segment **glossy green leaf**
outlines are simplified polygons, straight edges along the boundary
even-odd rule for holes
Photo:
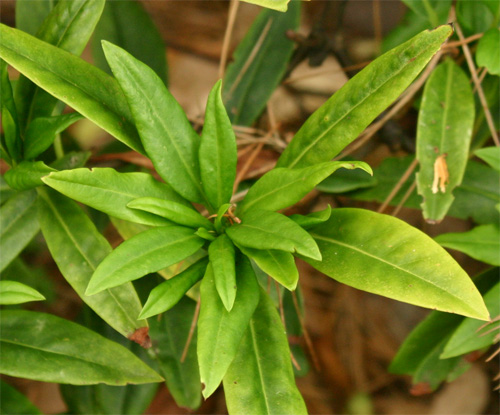
[[[208,241],[213,241],[215,240],[217,236],[216,232],[212,231],[208,231],[206,228],[202,228],[202,226],[200,229],[199,227],[195,233],[195,234]]]
[[[43,185],[42,178],[52,172],[56,172],[56,170],[48,166],[42,161],[33,162],[27,161],[23,161],[5,173],[4,177],[11,188],[18,190],[27,190]]]
[[[83,385],[87,384],[104,383],[114,385],[123,385],[127,383],[143,383],[160,382],[162,378],[127,349],[82,326],[49,314],[18,310],[3,310],[0,316],[1,325],[0,342],[2,349],[2,362],[0,369],[2,374],[48,382],[79,384]]]
[[[288,4],[291,0],[244,0],[245,2],[255,4],[264,7],[284,12],[287,10]]]
[[[417,175],[417,186],[418,192],[423,198],[422,206],[424,218],[429,222],[433,223],[441,221],[446,214],[454,200],[453,189],[461,184],[467,162],[474,120],[474,100],[469,80],[463,71],[449,58],[434,70],[426,84],[419,113],[417,132],[417,158],[420,164],[420,169]]]
[[[304,167],[330,160],[359,135],[367,125],[403,92],[440,48],[442,43],[452,34],[452,27],[446,24],[431,31],[425,31],[408,41],[378,58],[354,77],[338,91],[304,123],[280,157],[277,166],[295,168]]]
[[[140,331],[147,327],[147,322],[136,320],[141,308],[137,294],[131,284],[111,289],[91,297],[85,294],[88,282],[98,265],[107,254],[111,252],[111,247],[104,237],[96,230],[95,226],[76,203],[48,188],[38,188],[39,195],[38,212],[41,228],[51,254],[63,276],[84,302],[112,327],[121,334],[130,338],[136,331]]]
[[[316,244],[310,235],[292,220],[281,214],[272,211],[256,210],[252,210],[245,215],[242,219],[242,223],[237,225],[232,226],[226,229],[227,235],[237,244],[246,247],[265,250],[270,249],[275,249],[293,253],[297,253],[317,260],[321,260],[321,255]]]
[[[12,415],[27,415],[25,414],[36,415],[41,414],[41,411],[23,394],[3,380],[0,380],[0,413]]]
[[[16,106],[13,95],[12,87],[10,82],[6,62],[0,59],[0,86],[2,125],[3,129],[2,140],[2,152],[7,152],[9,158],[15,162],[21,159],[22,144]]]
[[[345,169],[340,169],[317,185],[316,189],[322,192],[338,194],[353,191],[359,189],[372,187],[378,182],[373,176],[373,172],[369,175],[364,170],[358,169],[352,171]]]
[[[208,263],[208,258],[203,258],[175,276],[168,280],[163,282],[152,290],[139,316],[140,319],[145,319],[169,310],[176,305],[191,287],[203,277]]]
[[[318,184],[339,168],[353,169],[360,168],[372,175],[372,169],[364,162],[340,162],[336,161],[317,164],[312,166],[299,169],[281,168],[272,169],[259,179],[249,190],[244,200],[238,207],[238,213],[243,214],[250,209],[279,210],[290,206],[298,202]]]
[[[28,126],[25,132],[24,151],[24,159],[32,159],[36,157],[52,145],[56,135],[60,133],[77,121],[83,118],[82,114],[74,113],[70,113],[57,116],[49,117],[40,117],[33,120]]]
[[[136,59],[121,48],[104,41],[103,46],[107,61],[126,96],[143,144],[157,171],[163,179],[173,187],[180,195],[193,202],[204,203],[203,192],[201,188],[198,158],[199,137],[193,129],[181,107],[152,69]]]
[[[236,415],[251,414],[292,414],[296,415],[308,413],[302,397],[296,386],[290,358],[290,352],[285,331],[281,323],[280,318],[269,296],[261,289],[260,300],[239,348],[238,353],[227,372],[223,382],[226,401],[229,413]]]
[[[329,204],[326,209],[308,214],[309,215],[294,214],[289,216],[290,220],[291,219],[300,226],[305,229],[308,229],[314,226],[326,222],[330,218],[332,210]]]
[[[500,147],[493,146],[495,147],[487,147],[479,149],[475,151],[475,155],[480,158],[493,168],[498,171],[500,171]]]
[[[498,224],[490,224],[476,227],[470,231],[466,232],[441,234],[435,238],[436,242],[445,247],[463,252],[471,257],[483,262],[493,265],[500,266],[500,230]]]
[[[0,56],[15,68],[39,86],[70,106],[90,120],[135,150],[144,154],[143,148],[136,130],[125,98],[118,84],[113,78],[96,68],[70,53],[39,40],[18,30],[0,25],[0,35],[3,41],[0,45]]]
[[[36,214],[36,192],[32,191],[25,191],[18,193],[10,198],[0,209],[0,271],[4,269],[26,246],[38,232],[40,228]]]
[[[475,57],[478,67],[486,67],[490,74],[500,75],[500,28],[493,28],[488,30],[479,41]]]
[[[494,21],[494,17],[490,8],[485,3],[481,1],[461,0],[457,0],[455,8],[456,8],[456,17],[465,35],[472,35],[478,33],[482,33],[489,29]]]
[[[124,283],[141,277],[149,273],[158,271],[183,260],[196,252],[204,245],[204,240],[195,235],[192,229],[179,226],[164,226],[145,231],[127,240],[120,245],[100,263],[94,273],[86,291],[86,295],[92,295],[111,287],[115,287]]]
[[[200,173],[203,188],[211,205],[217,208],[230,201],[233,189],[233,185],[236,175],[237,152],[236,143],[236,138],[221,97],[221,81],[218,81],[211,91],[207,101],[204,126],[203,128],[199,150]]]
[[[106,2],[101,18],[94,32],[92,40],[92,54],[95,64],[106,72],[111,73],[102,50],[101,41],[106,40],[126,50],[138,59],[150,66],[163,81],[167,84],[167,72],[166,47],[159,31],[152,19],[139,1],[117,0]]]
[[[330,220],[310,230],[311,234],[317,242],[323,257],[322,263],[305,258],[315,268],[338,281],[359,289],[416,305],[486,320],[490,317],[481,296],[468,276],[449,254],[427,235],[396,218],[361,209],[342,208],[333,210]]]
[[[242,125],[251,125],[264,109],[269,99],[284,75],[294,47],[293,42],[286,37],[286,32],[290,30],[294,31],[298,30],[300,19],[300,1],[292,1],[286,14],[268,10],[262,10],[235,51],[233,63],[228,66],[223,85],[223,99],[233,124]],[[264,0],[268,3],[284,3],[284,0]]]
[[[198,325],[198,347],[197,351],[199,360],[201,380],[205,386],[203,390],[203,395],[206,399],[214,392],[221,382],[227,370],[237,353],[243,336],[253,313],[259,301],[259,287],[254,272],[247,258],[243,257],[238,261],[237,274],[237,282],[238,286],[236,299],[232,310],[228,311],[221,301],[217,291],[215,279],[211,264],[207,268],[207,272],[201,284],[201,307]]]
[[[31,0],[16,0],[15,19],[15,27],[32,35],[36,34],[44,20],[50,12],[56,3],[55,0],[44,0],[35,2]]]
[[[36,301],[45,300],[45,297],[36,290],[26,285],[16,281],[2,280],[0,283],[0,304],[2,305],[19,304],[32,301]]]
[[[219,236],[210,244],[208,249],[211,266],[216,288],[222,302],[227,310],[231,312],[236,296],[237,287],[236,284],[235,257],[235,249],[231,240],[225,233]]]
[[[194,228],[203,227],[209,229],[213,229],[213,224],[206,218],[191,207],[188,207],[184,204],[169,200],[161,199],[157,197],[140,197],[127,203],[127,207],[133,209],[151,213],[165,218],[174,223],[185,226]]]
[[[177,194],[166,184],[156,181],[150,174],[142,173],[120,173],[110,168],[99,168],[89,169],[84,168],[54,173],[43,179],[46,184],[69,197],[112,216],[134,222],[156,226],[170,224],[171,222],[154,214],[127,207],[128,203],[137,198],[148,196],[170,200],[189,205],[186,201]]]

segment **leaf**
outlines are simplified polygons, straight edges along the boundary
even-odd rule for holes
[[[456,17],[463,31],[466,36],[487,31],[493,25],[494,18],[492,11],[487,5],[480,1],[458,0],[456,3]]]
[[[230,414],[307,414],[306,406],[296,386],[290,358],[290,353],[286,335],[278,314],[270,298],[260,289],[260,301],[241,343],[237,355],[229,368],[223,382],[227,406]]]
[[[417,186],[418,192],[423,198],[422,206],[424,218],[431,223],[436,223],[443,219],[454,200],[453,189],[461,184],[467,162],[474,120],[474,101],[469,81],[467,77],[460,68],[449,58],[434,70],[426,84],[419,113],[417,132],[417,158],[420,164],[420,169],[417,175]]]
[[[221,301],[217,291],[215,278],[213,272],[212,265],[207,266],[207,272],[201,283],[201,306],[198,324],[198,346],[197,350],[200,369],[201,382],[205,385],[203,389],[203,395],[206,399],[217,389],[233,359],[236,355],[243,336],[253,313],[259,301],[259,287],[254,272],[247,258],[241,257],[237,267],[237,282],[238,286],[236,298],[232,310],[228,311]]]
[[[378,58],[354,77],[338,91],[304,123],[280,157],[277,167],[301,168],[327,161],[338,155],[341,150],[358,136],[366,126],[403,92],[440,48],[442,43],[452,34],[452,29],[448,24],[429,31],[425,31],[408,41]]]
[[[42,414],[38,408],[32,404],[30,400],[16,389],[3,380],[0,380],[0,414],[21,415],[28,414],[35,415]]]
[[[235,249],[231,240],[225,233],[217,237],[214,241],[210,243],[208,250],[211,265],[216,288],[222,302],[227,310],[227,311],[231,311],[236,297],[236,292],[235,255]]]
[[[203,277],[209,260],[205,257],[170,279],[161,283],[152,290],[139,316],[140,319],[145,319],[169,310],[177,304],[191,287]]]
[[[242,223],[238,225],[234,225],[226,229],[226,233],[235,243],[244,247],[267,250],[268,249],[275,249],[293,253],[297,253],[314,259],[321,260],[321,255],[316,244],[309,234],[293,221],[285,216],[275,212],[260,210],[252,210],[245,215],[242,219]]]
[[[4,178],[11,188],[18,190],[28,190],[43,185],[42,178],[52,172],[55,172],[56,170],[48,166],[42,161],[33,162],[27,161],[23,161],[16,166],[12,168],[5,173]]]
[[[316,225],[326,222],[330,218],[332,209],[329,204],[326,209],[319,211],[311,213],[307,215],[294,214],[289,216],[290,220],[291,219],[300,226],[305,229],[308,229]]]
[[[112,289],[91,297],[85,294],[85,290],[94,271],[105,256],[111,251],[111,247],[104,237],[96,230],[95,226],[76,203],[48,188],[39,188],[38,214],[42,231],[50,252],[60,271],[66,280],[85,303],[113,328],[126,337],[131,338],[136,331],[144,330],[148,323],[136,320],[141,308],[137,294],[130,284]]]
[[[446,251],[438,246],[430,237],[400,220],[393,217],[361,209],[342,208],[333,210],[330,220],[310,230],[311,234],[317,242],[323,257],[322,262],[305,258],[313,267],[340,282],[359,289],[416,305],[468,316],[482,320],[488,320],[488,312],[479,293],[467,275]]]
[[[15,7],[15,27],[34,36],[44,20],[55,5],[55,0],[46,0],[34,2],[30,0],[17,0]]]
[[[368,176],[364,170],[358,169],[351,171],[344,169],[340,169],[328,177],[316,186],[316,189],[322,192],[336,194],[350,192],[359,189],[372,187],[372,186],[376,185],[377,181],[373,176],[373,170]]]
[[[28,244],[38,232],[40,228],[36,214],[36,192],[32,191],[25,191],[18,193],[10,198],[0,209],[0,271],[4,269]]]
[[[36,84],[67,104],[106,131],[138,152],[145,154],[135,127],[125,98],[119,86],[113,78],[77,57],[54,46],[48,44],[22,32],[4,25],[0,25],[0,35],[2,39],[0,46],[0,56],[20,72]]]
[[[285,73],[294,48],[294,43],[286,37],[286,32],[290,30],[294,31],[298,30],[300,19],[300,1],[292,1],[286,14],[268,10],[262,10],[255,20],[247,33],[236,49],[233,55],[233,63],[228,66],[223,84],[222,96],[232,123],[238,125],[251,125],[264,109],[273,92],[279,84]],[[284,0],[260,0],[261,3],[266,3],[265,7],[275,8],[268,5],[286,4]],[[285,11],[286,7],[280,10]]]
[[[142,142],[158,173],[168,183],[182,196],[191,201],[201,203],[205,201],[201,187],[198,160],[199,137],[191,126],[184,112],[181,107],[152,69],[136,59],[124,50],[103,40],[103,47],[108,63],[125,94],[133,115],[135,123],[141,137]]]
[[[440,1],[418,0],[402,0],[408,7],[416,13],[428,19],[432,26],[436,26],[439,25],[439,19],[435,10],[436,5]]]
[[[150,213],[160,216],[180,225],[194,228],[203,227],[209,229],[213,229],[213,224],[206,218],[191,207],[188,207],[184,204],[169,200],[162,199],[155,197],[141,197],[128,202],[126,207]]]
[[[45,297],[36,290],[24,284],[14,281],[6,280],[2,280],[0,283],[0,305],[20,304],[32,301],[36,301],[45,300]]]
[[[217,208],[230,201],[233,190],[233,185],[236,175],[237,152],[236,145],[236,138],[221,98],[221,81],[218,81],[211,91],[207,101],[204,126],[203,128],[199,150],[200,173],[203,189],[211,205]]]
[[[195,235],[192,229],[179,226],[165,226],[145,231],[127,240],[120,245],[101,262],[95,271],[86,290],[86,295],[93,295],[110,287],[114,287],[141,277],[149,273],[158,271],[183,260],[198,251],[204,244],[204,240]]]
[[[264,7],[265,7],[283,12],[286,12],[290,0],[244,0],[245,2],[258,5]]]
[[[500,75],[500,52],[498,46],[500,43],[500,28],[492,28],[486,32],[480,40],[479,40],[475,57],[476,61],[478,67],[486,67],[490,74]]]
[[[25,132],[24,151],[24,158],[29,160],[38,156],[52,145],[56,135],[60,133],[77,121],[83,118],[83,117],[80,113],[72,113],[49,117],[40,117],[33,120],[28,126]]]
[[[497,224],[490,224],[476,227],[470,231],[466,232],[441,234],[435,238],[436,242],[445,247],[463,252],[469,256],[480,261],[496,266],[500,266],[500,230]]]
[[[14,100],[12,88],[9,78],[7,67],[7,64],[2,60],[0,60],[0,84],[1,88],[0,92],[1,100],[1,108],[3,132],[2,137],[2,152],[6,152],[10,158],[15,162],[21,160],[22,144],[16,106]]]
[[[68,171],[53,173],[43,179],[46,184],[67,196],[112,216],[134,222],[156,226],[170,224],[171,222],[156,215],[127,207],[128,203],[137,198],[147,196],[171,200],[183,204],[190,205],[166,184],[156,181],[150,174],[142,173],[120,173],[110,168],[99,168],[87,169],[83,168]]]
[[[152,68],[161,79],[167,84],[167,64],[165,50],[165,44],[159,31],[153,21],[140,2],[136,1],[107,1],[100,20],[94,32],[92,40],[92,54],[95,64],[104,71],[111,73],[102,50],[101,41],[105,40],[121,47]]]
[[[49,314],[20,310],[2,310],[0,317],[2,328],[0,339],[2,350],[2,360],[1,373],[12,376],[48,382],[79,384],[79,385],[102,383],[113,385],[135,384],[157,382],[163,380],[160,376],[129,351],[123,347],[79,325]]]
[[[475,151],[475,155],[480,158],[484,161],[495,170],[500,171],[500,147],[487,147],[479,149]]]

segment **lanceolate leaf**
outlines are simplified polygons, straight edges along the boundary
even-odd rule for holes
[[[487,31],[479,41],[476,56],[476,62],[479,67],[487,67],[489,74],[500,75],[500,51],[498,47],[500,43],[500,29],[497,27]]]
[[[381,56],[353,78],[337,92],[304,123],[278,161],[278,167],[299,168],[330,160],[359,135],[367,125],[402,93],[440,48],[442,43],[452,34],[452,26],[445,25],[430,31],[424,31],[407,42]]]
[[[43,300],[46,298],[36,290],[26,285],[16,281],[2,280],[0,283],[0,305],[19,304],[32,301],[38,301]]]
[[[330,218],[332,209],[329,204],[326,209],[319,211],[311,213],[307,215],[294,214],[288,217],[291,219],[304,229],[308,229],[316,225],[318,225],[326,221]]]
[[[143,232],[124,242],[102,261],[95,271],[86,291],[87,295],[92,295],[110,287],[114,287],[141,277],[149,273],[158,271],[182,260],[195,253],[204,244],[204,240],[195,235],[192,229],[179,226],[163,226]]]
[[[236,299],[232,311],[227,311],[221,300],[216,288],[215,281],[211,265],[207,267],[207,272],[201,284],[201,307],[198,325],[198,352],[201,380],[204,384],[203,394],[206,399],[216,390],[236,354],[251,317],[259,301],[259,287],[252,267],[247,258],[242,257],[237,266],[237,282],[238,286]]]
[[[239,347],[238,353],[224,377],[224,390],[228,409],[230,414],[264,414],[268,415],[291,414],[308,414],[302,397],[295,384],[295,380],[290,359],[290,352],[286,335],[278,314],[268,295],[261,290],[260,302],[250,322],[245,335]]]
[[[43,185],[42,178],[52,172],[55,172],[56,170],[46,165],[44,162],[40,161],[35,162],[23,161],[5,173],[4,178],[11,188],[18,190],[28,190],[38,186]]]
[[[287,11],[287,6],[290,1],[291,0],[243,0],[248,3],[252,3],[260,6],[265,7],[283,12]]]
[[[55,4],[55,0],[47,0],[34,2],[30,0],[20,0],[16,1],[15,18],[15,27],[34,36],[39,29],[43,21],[51,11]]]
[[[417,133],[417,158],[420,164],[420,170],[417,176],[417,184],[418,192],[424,197],[422,206],[424,218],[430,222],[437,222],[443,219],[454,199],[453,189],[461,183],[467,162],[474,120],[474,100],[468,78],[450,58],[434,70],[425,87],[419,114]]]
[[[21,158],[22,147],[22,143],[20,135],[20,130],[16,106],[14,102],[13,93],[9,77],[6,63],[2,60],[0,60],[0,83],[1,109],[3,133],[1,146],[3,152],[7,152],[9,158],[16,162]],[[5,157],[3,153],[1,157]]]
[[[475,151],[475,155],[485,161],[489,165],[496,170],[500,172],[500,147],[487,147],[479,149]]]
[[[123,385],[129,383],[143,383],[160,382],[162,378],[127,349],[79,325],[48,314],[17,310],[3,310],[0,317],[1,325],[0,342],[2,350],[2,362],[0,368],[1,374],[49,382],[77,384],[83,385],[88,384],[105,383],[113,385]]]
[[[0,25],[0,35],[2,39],[0,46],[0,56],[11,65],[36,84],[67,104],[105,130],[135,150],[145,154],[123,93],[114,79],[103,72],[70,53],[48,44],[22,32],[4,25]]]
[[[130,338],[138,330],[143,330],[148,324],[144,321],[138,321],[137,317],[141,309],[141,305],[133,286],[129,284],[106,291],[94,296],[85,296],[85,290],[90,279],[97,266],[107,254],[111,252],[111,247],[104,237],[98,232],[94,225],[76,203],[48,188],[39,188],[39,216],[43,234],[49,249],[63,276],[87,305],[112,327],[123,335]]]
[[[237,287],[236,284],[235,257],[235,249],[231,240],[225,233],[219,236],[210,244],[208,249],[210,261],[216,288],[222,302],[227,310],[231,312],[236,296]]]
[[[198,160],[199,137],[191,126],[183,110],[153,70],[122,49],[107,42],[103,42],[103,48],[108,62],[114,74],[125,94],[130,107],[143,144],[157,171],[165,181],[171,185],[180,195],[193,202],[201,203],[205,202],[201,185]]]
[[[236,139],[229,119],[221,99],[221,81],[219,81],[212,90],[208,98],[204,124],[199,151],[200,172],[203,187],[208,199],[213,207],[218,208],[222,205],[229,202],[231,198],[236,172],[237,153],[236,150]]]
[[[3,380],[0,380],[0,412],[3,414],[10,414],[14,415],[21,414],[30,414],[35,415],[42,414],[40,410],[35,406],[31,402],[26,396],[21,393],[15,388],[11,386]]]
[[[420,306],[463,315],[487,321],[489,315],[481,296],[467,275],[446,251],[442,249],[428,236],[396,218],[361,209],[334,209],[330,218],[327,222],[309,230],[317,243],[324,258],[322,262],[305,259],[317,269],[336,280],[359,289]]]

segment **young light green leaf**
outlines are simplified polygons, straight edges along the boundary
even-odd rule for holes
[[[203,128],[199,150],[200,173],[203,189],[211,205],[216,208],[230,201],[233,189],[233,185],[236,175],[236,166],[237,158],[236,139],[229,119],[225,108],[221,98],[221,81],[218,81],[211,91],[207,101],[204,126]]]
[[[0,57],[6,61],[33,82],[73,108],[90,120],[138,152],[145,154],[141,143],[125,98],[118,84],[113,78],[96,68],[70,53],[39,40],[29,35],[4,25],[0,25],[0,35],[2,39],[0,46]]]
[[[2,374],[47,382],[76,384],[80,385],[102,383],[113,385],[123,385],[129,383],[149,383],[162,381],[161,377],[132,353],[119,344],[115,343],[80,325],[49,314],[20,310],[3,310],[0,316],[1,325],[0,342],[2,349],[2,364],[0,368]]]
[[[97,266],[107,254],[111,252],[111,247],[104,237],[98,232],[95,226],[76,203],[49,188],[38,188],[39,195],[38,212],[41,228],[50,252],[63,276],[85,303],[113,328],[126,337],[131,338],[137,332],[143,331],[148,327],[146,322],[136,320],[141,309],[141,305],[136,292],[131,284],[111,289],[91,297],[84,294],[90,279]],[[147,339],[143,344],[147,345]]]
[[[55,5],[55,0],[47,0],[34,2],[30,0],[17,0],[15,6],[16,6],[15,13],[15,27],[32,35],[36,34],[44,20]]]
[[[45,297],[36,290],[26,285],[16,281],[2,280],[0,283],[0,304],[2,305],[19,304],[32,301],[38,301],[45,300]]]
[[[139,316],[139,319],[145,319],[169,310],[176,305],[191,287],[203,277],[208,263],[208,258],[205,257],[198,261],[182,272],[170,279],[163,282],[152,290]]]
[[[217,290],[211,263],[207,268],[207,272],[201,284],[201,306],[198,324],[198,347],[197,351],[199,360],[201,380],[205,386],[203,390],[203,395],[206,399],[216,390],[236,354],[251,317],[259,301],[259,287],[254,272],[250,263],[245,257],[241,257],[236,268],[238,289],[234,306],[230,312],[224,307]]]
[[[213,241],[215,240],[217,236],[216,232],[212,231],[208,231],[206,228],[200,227],[200,229],[199,227],[195,233],[195,234],[208,241]]]
[[[475,155],[480,158],[484,161],[494,169],[500,172],[500,147],[493,146],[495,147],[487,147],[479,149],[475,151]]]
[[[103,47],[108,63],[126,96],[143,144],[158,173],[167,182],[181,195],[192,202],[206,203],[201,186],[198,159],[199,138],[189,122],[181,107],[152,69],[136,59],[124,50],[107,42],[103,41]]]
[[[417,158],[420,164],[420,169],[417,175],[417,185],[418,193],[424,197],[422,205],[424,218],[431,223],[436,223],[443,219],[454,200],[453,189],[461,183],[466,167],[471,139],[474,120],[474,100],[468,77],[453,60],[449,59],[436,68],[426,83],[419,115],[417,131]]]
[[[307,215],[294,214],[288,217],[304,229],[308,229],[314,226],[326,222],[330,218],[332,209],[329,204],[326,209],[320,211],[314,212]]]
[[[342,208],[333,210],[330,219],[326,222],[310,230],[311,234],[317,242],[323,257],[322,262],[304,258],[315,268],[338,281],[359,289],[416,305],[459,314],[487,321],[489,315],[481,296],[468,276],[449,254],[427,235],[396,218],[361,209]]]
[[[29,161],[22,161],[21,163],[7,171],[4,176],[5,180],[11,188],[18,190],[28,190],[43,185],[42,178],[53,172],[58,171],[48,166],[42,161],[31,162]]]
[[[446,24],[431,31],[424,31],[407,42],[395,48],[378,58],[354,77],[338,91],[304,123],[278,161],[277,167],[301,168],[330,160],[359,135],[367,125],[404,91],[452,33],[452,27]]]
[[[3,132],[1,146],[4,152],[6,152],[11,160],[15,162],[20,161],[22,150],[22,144],[16,106],[13,95],[12,87],[10,82],[6,62],[0,59],[0,85],[1,89],[0,93],[1,99],[1,109]]]
[[[308,413],[302,397],[295,384],[295,380],[290,359],[290,352],[285,331],[281,323],[280,318],[269,296],[261,288],[260,293],[260,301],[250,322],[237,354],[227,372],[223,381],[225,397],[229,413],[234,414],[264,414],[268,415],[289,414],[299,415]]]
[[[3,380],[0,379],[0,412],[3,414],[7,414],[18,415],[25,414],[38,415],[42,413],[36,406],[32,404],[30,400],[16,389]]]
[[[373,173],[370,167],[366,163],[354,161],[350,162],[336,161],[317,164],[312,166],[299,169],[281,168],[276,168],[271,170],[261,177],[249,190],[245,198],[238,207],[238,214],[243,214],[250,209],[279,210],[290,206],[298,202],[308,193],[313,190],[315,186],[329,176],[339,168],[354,169],[359,168],[373,175]]]
[[[20,192],[10,198],[0,209],[0,271],[2,271],[26,246],[38,232],[40,228],[36,213],[36,192],[31,190]]]
[[[231,311],[235,300],[237,287],[236,282],[235,259],[235,250],[230,238],[226,234],[222,234],[215,239],[209,246],[208,251],[216,288],[222,302],[227,310],[227,311]]]
[[[185,226],[195,228],[204,227],[202,228],[213,229],[213,224],[206,218],[191,207],[188,207],[184,204],[169,200],[161,199],[157,197],[140,197],[127,203],[127,207],[133,209],[151,213],[165,218],[174,223]]]
[[[492,265],[500,266],[500,230],[498,224],[489,224],[476,227],[470,231],[466,232],[441,234],[435,238],[436,242],[445,247],[463,252],[473,258]]]
[[[242,219],[242,223],[237,225],[232,226],[226,229],[227,235],[237,244],[246,247],[258,249],[275,249],[293,253],[297,253],[317,260],[321,260],[321,255],[315,242],[309,234],[292,220],[281,214],[274,212],[254,209],[247,213]]]
[[[254,4],[272,9],[277,10],[281,12],[286,12],[290,0],[244,0],[245,2]]]
[[[108,288],[115,287],[129,281],[142,277],[148,273],[155,272],[181,261],[193,254],[204,245],[204,240],[195,235],[192,229],[179,226],[163,226],[145,231],[127,240],[120,245],[101,262],[93,274],[86,291],[86,295],[92,295]]]
[[[500,48],[498,47],[500,44],[500,28],[492,28],[486,32],[480,40],[477,47],[477,51],[475,56],[478,67],[486,67],[490,74],[500,75]]]
[[[46,184],[69,197],[112,216],[129,221],[155,226],[170,224],[171,222],[154,214],[127,207],[128,203],[135,199],[147,196],[169,200],[189,206],[191,205],[165,184],[157,181],[151,175],[144,173],[120,173],[110,168],[97,168],[89,169],[83,168],[66,171],[51,174],[43,179]]]

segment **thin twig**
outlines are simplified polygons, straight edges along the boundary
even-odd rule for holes
[[[299,321],[301,328],[306,344],[308,350],[314,365],[315,369],[319,372],[321,371],[321,368],[310,337],[308,332],[305,326],[303,317],[300,311],[300,308],[298,302],[297,296],[295,291],[292,291],[292,297],[294,305],[295,310],[296,310]]]
[[[197,322],[199,314],[201,302],[201,297],[197,302],[194,314],[189,333],[186,343],[184,347],[180,362],[183,363],[187,355]]]
[[[499,354],[500,354],[500,348],[498,348],[494,353],[485,360],[487,362],[491,361],[493,358]]]
[[[481,85],[483,81],[488,72],[487,68],[485,67],[483,67],[480,72],[479,76],[478,77],[479,82]],[[473,94],[475,94],[477,90],[476,84],[475,86],[474,84]]]
[[[414,159],[410,165],[401,177],[389,194],[377,211],[378,213],[382,213],[387,207],[392,200],[399,191],[402,186],[413,172],[418,164],[418,159]]]
[[[238,174],[235,180],[233,188],[233,193],[236,191],[240,183],[243,179],[251,166],[253,162],[262,149],[265,143],[264,142],[260,142],[254,146],[254,150],[253,151]]]
[[[411,185],[407,190],[403,196],[400,202],[390,215],[393,216],[397,216],[399,213],[404,204],[410,196],[414,190],[416,186],[416,181],[414,181]]]
[[[444,46],[443,44],[443,49],[449,49],[461,46],[465,45],[463,44],[471,43],[479,39],[483,36],[483,33],[478,33],[480,34],[475,34],[463,39],[463,40],[447,42]]]
[[[233,30],[239,5],[240,0],[231,0],[228,16],[228,21],[225,33],[222,47],[220,63],[219,68],[219,80],[224,78],[225,69],[229,52],[229,48]]]

